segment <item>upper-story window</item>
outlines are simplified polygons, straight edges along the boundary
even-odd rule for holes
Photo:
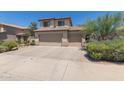
[[[65,21],[58,21],[58,26],[65,26]]]
[[[43,23],[44,25],[42,26],[46,27],[50,27],[50,21],[45,22]]]

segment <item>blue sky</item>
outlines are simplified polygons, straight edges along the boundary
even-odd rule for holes
[[[108,13],[113,13],[115,12],[99,11],[0,11],[0,23],[14,24],[17,25],[24,26],[28,26],[33,20],[33,22],[37,22],[38,26],[39,24],[38,19],[43,18],[49,18],[53,17],[57,18],[62,17],[71,17],[72,19],[73,25],[77,25],[85,23],[87,19],[92,18],[90,19],[94,19],[98,16]]]

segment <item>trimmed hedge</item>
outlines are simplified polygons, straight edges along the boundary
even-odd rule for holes
[[[94,42],[88,43],[86,47],[87,51],[89,57],[95,60],[101,60],[116,61],[124,61],[124,39],[113,39],[115,40],[104,41]]]

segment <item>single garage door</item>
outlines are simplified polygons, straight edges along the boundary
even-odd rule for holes
[[[69,31],[69,36],[68,34],[69,40],[69,42],[81,42],[81,36],[80,31]]]
[[[47,32],[45,33],[41,33],[39,36],[39,41],[42,42],[61,42],[62,37],[62,33],[54,32]]]

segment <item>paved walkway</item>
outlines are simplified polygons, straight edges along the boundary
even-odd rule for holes
[[[85,52],[80,50],[80,48],[76,47],[72,47],[46,46],[34,46],[32,47],[27,47],[20,49],[16,51],[13,51],[0,54],[0,80],[124,80],[124,65],[110,64],[95,63],[91,62],[84,57]]]

